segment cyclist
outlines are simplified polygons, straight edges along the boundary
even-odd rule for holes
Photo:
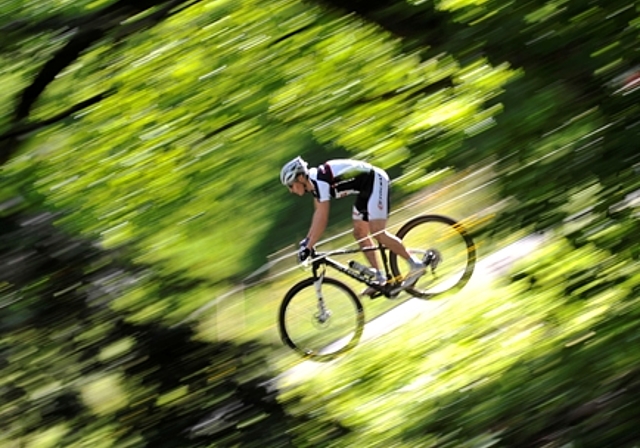
[[[348,195],[356,195],[353,211],[353,235],[361,247],[373,247],[372,235],[381,244],[408,262],[411,269],[400,286],[400,290],[412,286],[425,271],[425,264],[418,258],[408,253],[401,240],[386,230],[389,207],[389,177],[383,169],[362,161],[347,159],[336,159],[327,161],[317,167],[309,168],[307,162],[298,156],[284,165],[280,174],[281,183],[289,188],[290,192],[301,196],[307,193],[313,194],[315,209],[307,236],[299,243],[298,258],[301,262],[308,258],[314,245],[318,242],[327,225],[329,214],[329,199],[334,198],[341,198]],[[364,253],[374,271],[377,283],[383,286],[387,280],[385,276],[380,270],[375,251],[368,251]],[[372,295],[376,290],[370,287],[361,294]]]

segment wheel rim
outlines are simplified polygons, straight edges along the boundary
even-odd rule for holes
[[[357,344],[362,332],[364,320],[362,307],[356,296],[345,286],[326,278],[322,286],[322,293],[326,309],[330,314],[321,315],[314,286],[311,282],[290,293],[289,298],[285,300],[280,322],[281,331],[284,341],[301,355],[314,358],[318,360],[327,360],[347,351]]]
[[[409,223],[398,233],[409,252],[421,259],[431,251],[435,252],[440,260],[434,272],[429,266],[426,272],[409,291],[417,297],[426,298],[447,292],[457,291],[468,282],[475,265],[475,247],[465,228],[446,217],[433,216],[419,218]],[[391,261],[394,274],[404,276],[409,270],[408,263],[397,257],[392,257]]]

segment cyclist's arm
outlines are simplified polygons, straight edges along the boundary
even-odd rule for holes
[[[314,201],[315,209],[312,220],[311,226],[307,235],[309,247],[314,247],[320,238],[327,226],[329,215],[329,201],[323,201],[321,202],[316,199]]]

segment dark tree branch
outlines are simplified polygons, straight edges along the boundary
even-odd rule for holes
[[[255,115],[250,117],[243,116],[231,121],[230,122],[211,131],[206,134],[199,139],[200,142],[210,139],[216,135],[221,133],[246,121],[256,117],[259,115]]]
[[[100,101],[112,93],[98,95],[80,103],[49,119],[37,123],[25,124],[37,100],[49,85],[66,68],[75,61],[85,52],[115,30],[122,30],[115,38],[121,39],[141,30],[154,26],[170,16],[201,0],[119,0],[95,12],[80,18],[74,18],[66,23],[61,15],[39,23],[43,26],[48,27],[58,25],[67,29],[75,28],[78,30],[60,50],[44,64],[31,83],[20,94],[12,118],[13,127],[0,138],[0,164],[4,163],[17,151],[22,139],[27,135],[53,123],[57,122],[82,109]],[[22,31],[25,23],[18,20],[9,25],[12,31]],[[148,10],[154,10],[148,15],[129,24],[125,21]]]
[[[410,5],[404,0],[306,0],[310,3],[320,4],[341,15],[352,14],[367,22],[376,24],[394,35],[403,39],[403,43],[408,46],[415,46],[423,48],[442,45],[446,43],[445,39],[450,36],[453,28],[459,28],[458,24],[453,24],[447,13],[436,10],[432,5]]]
[[[81,102],[58,114],[50,118],[34,123],[16,126],[4,134],[0,136],[0,165],[5,164],[17,150],[20,141],[29,135],[42,129],[65,119],[77,112],[98,103],[108,97],[115,93],[115,91],[106,91]]]
[[[363,97],[355,101],[355,105],[360,105],[370,103],[376,101],[384,101],[402,95],[406,95],[405,99],[411,99],[423,95],[430,95],[440,90],[454,86],[454,82],[451,77],[447,77],[430,84],[416,90],[398,91],[397,90],[386,92],[374,97]]]
[[[311,28],[316,25],[314,24],[316,23],[311,23],[304,26],[294,30],[284,35],[279,37],[269,44],[269,46],[274,46],[286,40]]]
[[[45,89],[56,77],[61,72],[94,43],[103,37],[105,33],[102,29],[93,29],[76,34],[52,59],[46,63],[35,78],[30,85],[25,88],[22,93],[14,114],[14,123],[19,123],[23,120],[28,117],[33,106],[36,101]]]
[[[82,53],[104,37],[111,30],[119,27],[132,28],[124,34],[127,36],[144,28],[155,25],[164,19],[174,7],[190,0],[172,0],[168,2],[160,0],[135,1],[131,0],[120,0],[97,13],[91,14],[81,26],[79,32],[71,38],[67,44],[60,50],[45,64],[33,81],[22,93],[14,114],[14,122],[19,123],[28,116],[35,102],[50,83],[55,79],[57,75],[74,61],[80,57]],[[149,16],[127,25],[119,25],[122,21],[145,10],[160,5],[164,6]]]
[[[99,94],[81,102],[50,118],[37,122],[14,127],[14,128],[2,135],[0,135],[0,142],[10,139],[15,138],[21,139],[34,132],[63,120],[77,112],[97,103],[114,94],[115,90],[111,90]]]
[[[167,18],[176,14],[196,3],[200,2],[202,0],[170,0],[167,4],[146,16],[134,22],[122,25],[116,32],[116,39],[119,40],[141,31],[152,27],[158,24]],[[175,11],[174,8],[181,5],[183,5]]]
[[[452,78],[448,77],[436,82],[415,90],[410,90],[401,92],[396,90],[383,93],[374,97],[364,97],[356,99],[346,107],[352,107],[379,101],[384,101],[402,95],[407,99],[411,99],[423,95],[429,95],[434,93],[439,90],[454,86]],[[253,119],[258,118],[260,114],[256,114],[251,116],[245,116],[239,117],[209,132],[200,138],[197,142],[202,142],[207,140],[246,121]],[[326,113],[330,112],[330,110],[316,109],[311,113],[291,120],[287,123],[296,122],[294,123],[303,122],[312,118],[321,116]]]
[[[0,32],[4,35],[12,33],[15,35],[21,35],[25,36],[32,35],[43,32],[58,31],[65,29],[72,29],[77,27],[85,17],[77,18],[79,17],[70,18],[60,14],[54,14],[40,21],[34,22],[24,18],[16,19],[0,27]]]

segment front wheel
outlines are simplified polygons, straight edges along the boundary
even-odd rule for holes
[[[279,311],[279,330],[283,342],[301,355],[319,361],[328,361],[354,347],[361,337],[364,326],[364,312],[362,304],[352,289],[340,281],[330,278],[316,279],[308,278],[294,285],[286,294]]]
[[[414,255],[430,264],[425,275],[419,278],[413,288],[408,288],[407,292],[418,298],[429,298],[436,295],[461,289],[469,280],[473,272],[476,261],[476,250],[474,242],[465,228],[453,219],[439,215],[425,215],[414,218],[403,225],[397,233],[410,254]],[[394,276],[403,277],[408,270],[408,264],[394,253],[390,253],[390,267]]]

